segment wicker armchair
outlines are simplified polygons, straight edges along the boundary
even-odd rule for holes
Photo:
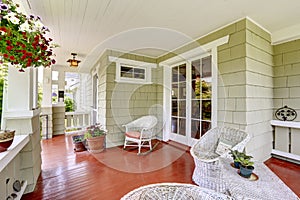
[[[124,149],[129,146],[137,146],[138,148],[138,156],[141,152],[141,147],[149,147],[151,151],[152,149],[151,141],[153,138],[153,132],[155,127],[157,123],[157,118],[154,116],[150,115],[148,116],[144,116],[133,121],[125,125],[123,125],[126,129],[125,134]]]
[[[226,192],[226,185],[223,180],[221,166],[219,159],[221,157],[230,157],[229,150],[220,155],[216,153],[216,151],[219,141],[223,140],[230,141],[232,145],[231,149],[234,150],[243,151],[246,145],[250,138],[248,134],[245,132],[237,129],[225,127],[217,127],[210,130],[191,148],[190,152],[194,160],[195,164],[195,168],[193,174],[193,180],[197,185],[219,191]]]

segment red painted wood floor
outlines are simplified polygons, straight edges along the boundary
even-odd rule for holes
[[[192,183],[192,175],[194,167],[194,162],[188,151],[187,147],[173,143],[167,144],[159,142],[156,149],[146,156],[136,156],[137,149],[124,151],[120,148],[110,148],[99,154],[92,154],[86,151],[74,153],[70,136],[57,136],[52,139],[42,140],[42,171],[34,192],[24,195],[21,200],[62,199],[72,200],[99,199],[112,200],[119,199],[128,192],[140,186],[153,183],[166,182]],[[272,158],[265,163],[300,197],[300,166]]]

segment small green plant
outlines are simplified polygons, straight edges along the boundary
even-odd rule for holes
[[[72,136],[73,142],[74,143],[83,142],[85,139],[83,135],[74,135],[76,136]]]
[[[100,125],[95,125],[97,126],[93,126],[91,127],[85,132],[84,137],[86,139],[94,137],[101,136],[106,134],[106,131],[103,129],[102,128]]]
[[[230,153],[235,163],[236,162],[241,163],[239,164],[245,167],[252,166],[254,165],[254,162],[251,161],[252,156],[248,155],[247,156],[244,152],[240,152],[236,150],[230,150]]]
[[[252,156],[248,155],[247,156],[244,152],[240,152],[237,150],[231,150],[231,148],[229,154],[231,154],[232,158],[233,158],[235,167],[237,168],[241,165],[245,167],[253,166],[254,164],[255,163],[251,161]]]
[[[248,156],[247,158],[241,157],[240,156],[239,161],[240,165],[244,166],[245,167],[253,166],[254,164],[255,163],[251,161],[252,156]],[[249,157],[251,158],[248,158]]]

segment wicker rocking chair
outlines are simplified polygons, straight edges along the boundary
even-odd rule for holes
[[[133,121],[125,125],[123,125],[126,129],[125,134],[124,149],[129,146],[139,147],[138,148],[138,155],[141,154],[141,148],[144,147],[148,147],[150,148],[149,152],[150,151],[152,150],[152,146],[151,141],[153,138],[153,132],[155,127],[157,123],[157,118],[154,116],[150,115],[148,116],[144,116]]]
[[[226,186],[223,180],[221,167],[222,167],[219,161],[219,157],[230,157],[229,151],[225,151],[221,153],[217,151],[219,145],[222,141],[226,141],[226,143],[230,143],[231,145],[230,149],[234,150],[243,151],[246,145],[250,138],[248,134],[245,132],[237,129],[225,127],[218,127],[210,130],[191,148],[190,152],[194,160],[195,164],[195,168],[193,174],[193,180],[197,185],[218,191],[226,192]]]

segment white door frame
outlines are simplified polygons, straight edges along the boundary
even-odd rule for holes
[[[212,57],[212,89],[213,93],[212,106],[212,119],[211,124],[212,128],[217,127],[217,87],[218,83],[217,80],[218,76],[217,55],[217,47],[223,44],[228,43],[229,35],[221,38],[189,51],[177,56],[171,58],[158,64],[164,68],[164,87],[163,104],[165,109],[164,116],[164,120],[166,124],[163,131],[163,141],[173,140],[186,145],[191,146],[198,140],[194,139],[191,139],[190,134],[189,128],[190,130],[190,125],[186,126],[187,134],[184,136],[176,134],[176,135],[171,133],[171,117],[172,113],[171,108],[171,98],[172,100],[171,93],[172,89],[171,87],[172,81],[171,77],[172,73],[172,67],[182,62],[186,62],[190,66],[190,62],[198,57],[200,57],[205,54],[210,53]],[[187,123],[190,124],[190,122]]]

